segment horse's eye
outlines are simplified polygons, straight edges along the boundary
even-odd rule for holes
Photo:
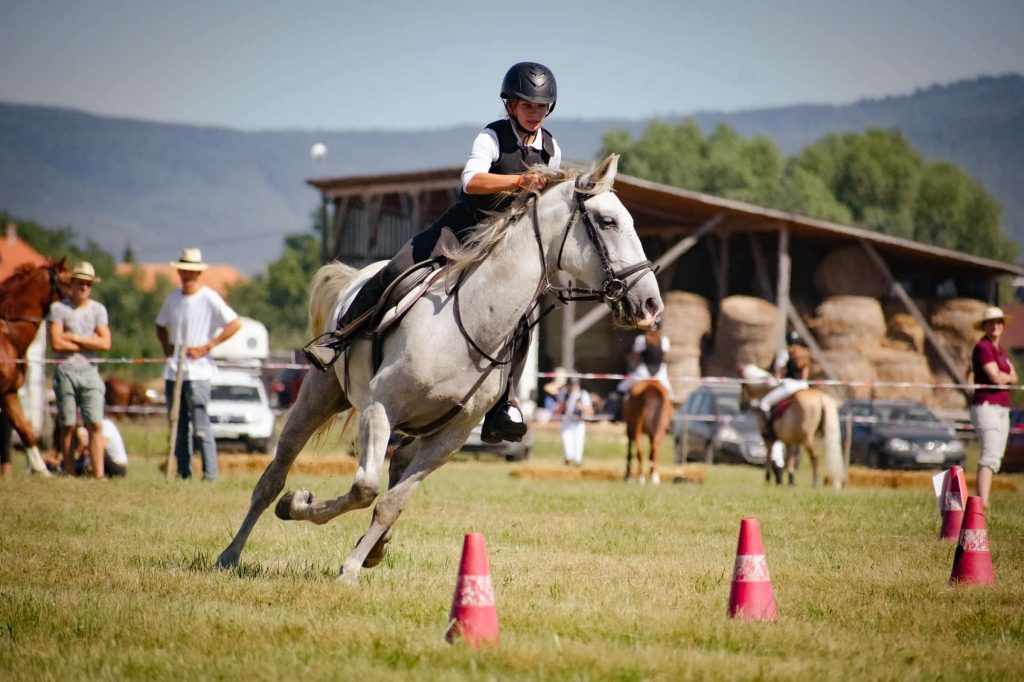
[[[617,229],[617,223],[613,217],[606,216],[601,218],[600,224],[602,229]]]

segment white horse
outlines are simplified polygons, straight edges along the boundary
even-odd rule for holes
[[[237,566],[242,549],[258,518],[283,489],[288,471],[306,441],[334,415],[351,407],[359,413],[359,466],[350,490],[336,499],[319,500],[305,489],[283,495],[275,510],[280,518],[324,523],[348,511],[369,507],[378,496],[387,442],[394,431],[410,435],[391,457],[388,489],[377,502],[369,529],[341,566],[341,579],[354,584],[362,567],[372,567],[383,559],[391,529],[417,485],[458,451],[505,386],[508,365],[492,363],[483,352],[498,360],[509,356],[511,338],[521,317],[532,311],[545,291],[576,299],[601,299],[611,305],[615,324],[644,330],[654,325],[663,308],[656,278],[634,229],[632,217],[612,191],[618,157],[613,154],[587,175],[545,170],[550,182],[543,195],[522,197],[505,213],[478,226],[473,242],[449,258],[447,283],[462,276],[457,297],[439,281],[384,338],[379,371],[373,372],[370,341],[360,338],[334,366],[334,372],[308,372],[280,438],[275,456],[256,485],[249,510],[235,538],[219,557],[220,567]],[[319,269],[312,286],[310,306],[312,330],[317,333],[333,329],[335,322],[330,313],[358,273],[346,265],[330,264]],[[550,283],[560,269],[586,288],[557,288]]]

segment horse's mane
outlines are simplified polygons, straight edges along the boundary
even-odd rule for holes
[[[18,302],[16,295],[35,275],[40,267],[47,267],[49,263],[42,266],[27,263],[21,265],[10,275],[0,283],[0,314],[5,315],[15,314],[11,306]]]
[[[576,168],[565,170],[555,170],[543,165],[535,165],[528,171],[539,173],[546,178],[547,184],[542,193],[537,191],[512,193],[502,192],[503,197],[513,193],[513,202],[505,211],[492,215],[477,225],[470,239],[464,244],[454,247],[445,247],[441,250],[448,261],[449,275],[456,275],[474,264],[483,260],[502,242],[512,226],[524,216],[540,198],[542,194],[567,181],[574,181],[590,170],[581,168]],[[576,189],[579,193],[592,196],[612,190],[613,178],[603,178],[594,185],[579,185]]]

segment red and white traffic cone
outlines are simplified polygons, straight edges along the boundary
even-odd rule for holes
[[[757,518],[742,518],[728,609],[729,617],[753,620],[775,620],[777,615],[776,606]]]
[[[995,583],[993,567],[990,553],[982,499],[976,495],[968,497],[957,548],[955,553],[950,584],[973,584],[990,585]]]
[[[484,538],[481,533],[470,533],[465,536],[463,549],[450,617],[450,625],[444,639],[450,643],[458,636],[472,647],[485,643],[497,643],[499,639],[499,625]]]
[[[947,470],[944,481],[941,499],[942,523],[939,536],[943,541],[954,542],[958,540],[961,526],[964,515],[964,506],[966,498],[966,486],[962,467],[954,466]]]

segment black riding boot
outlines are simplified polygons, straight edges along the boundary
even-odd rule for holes
[[[504,440],[512,442],[520,442],[528,430],[515,397],[516,393],[515,389],[523,373],[530,345],[530,329],[525,318],[519,322],[513,353],[512,368],[507,383],[505,392],[486,414],[481,431],[481,440],[486,443],[494,444]]]

